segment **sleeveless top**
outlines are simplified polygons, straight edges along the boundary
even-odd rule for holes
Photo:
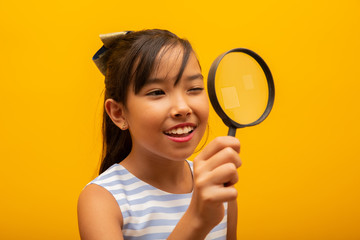
[[[166,192],[156,188],[139,179],[132,174],[120,164],[114,164],[88,184],[96,184],[108,190],[115,198],[120,208],[123,218],[123,227],[122,231],[125,240],[141,240],[166,239],[171,233],[187,209],[191,201],[192,193],[182,194],[175,194]],[[227,203],[224,203],[225,211],[225,215],[222,221],[212,229],[205,239],[208,240],[225,240],[227,231]],[[193,171],[192,162],[188,161],[191,169]]]

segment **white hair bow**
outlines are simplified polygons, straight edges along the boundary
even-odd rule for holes
[[[100,34],[100,38],[103,43],[103,45],[95,54],[92,59],[100,71],[105,77],[106,73],[107,58],[104,57],[111,46],[118,38],[131,32],[132,31],[124,31],[122,32],[111,33],[105,34]]]

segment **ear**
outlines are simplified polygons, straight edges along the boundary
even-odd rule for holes
[[[123,103],[119,103],[112,99],[107,99],[105,102],[105,109],[108,115],[116,126],[118,126],[120,129],[125,130],[129,127],[128,126],[125,115]]]

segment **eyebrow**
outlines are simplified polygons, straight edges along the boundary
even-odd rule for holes
[[[191,81],[199,79],[203,80],[204,78],[202,74],[200,73],[198,74],[193,75],[185,76],[185,81]],[[161,78],[151,78],[146,81],[145,85],[156,83],[161,83],[165,81],[165,79]]]
[[[204,77],[203,76],[200,72],[199,74],[191,75],[186,77],[186,80],[190,80],[188,81],[199,79],[203,80]]]

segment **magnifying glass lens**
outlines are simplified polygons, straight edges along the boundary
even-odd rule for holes
[[[224,56],[219,65],[216,71],[215,91],[220,105],[223,110],[229,118],[238,123],[244,125],[252,123],[261,117],[267,107],[269,95],[268,91],[269,87],[267,81],[264,71],[256,60],[247,54],[240,52],[233,52]]]

